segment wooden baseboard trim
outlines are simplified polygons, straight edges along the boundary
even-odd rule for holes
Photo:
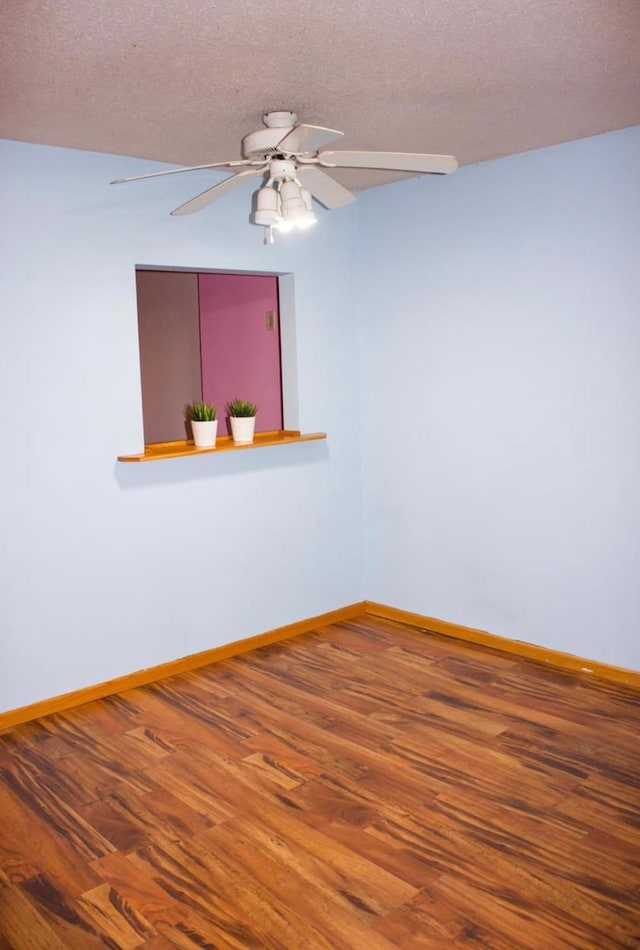
[[[81,689],[0,714],[0,732],[4,732],[18,725],[56,713],[68,710],[95,700],[154,682],[177,674],[186,672],[284,640],[312,631],[320,627],[351,619],[364,613],[365,609],[363,601],[324,614],[284,626],[258,635],[116,678],[106,682]]]
[[[640,689],[640,672],[629,670],[582,658],[540,646],[498,636],[487,632],[372,602],[365,601],[365,613],[384,619],[402,623],[426,631],[440,634],[516,655],[561,669],[588,674]]]
[[[22,724],[55,713],[66,711],[86,703],[214,663],[336,623],[352,619],[364,613],[417,628],[426,632],[436,633],[516,655],[558,668],[597,676],[601,678],[640,689],[640,673],[524,642],[501,637],[487,632],[369,601],[364,601],[272,630],[255,636],[132,673],[127,675],[0,714],[0,734]]]

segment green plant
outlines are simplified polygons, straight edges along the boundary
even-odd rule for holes
[[[230,417],[240,418],[247,417],[252,417],[256,415],[258,411],[258,406],[249,402],[239,399],[235,399],[226,406]]]
[[[215,421],[217,417],[217,411],[214,405],[201,402],[195,402],[188,407],[189,418],[193,421],[200,422],[211,421]]]

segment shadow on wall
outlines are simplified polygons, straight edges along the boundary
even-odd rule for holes
[[[138,463],[127,463],[115,462],[114,477],[120,488],[125,491],[156,486],[164,486],[199,480],[260,471],[304,466],[329,461],[329,446],[326,440],[283,446],[277,446],[222,453],[208,452],[201,457],[191,456],[184,458]]]

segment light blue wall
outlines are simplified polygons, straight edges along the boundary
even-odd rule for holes
[[[640,669],[640,141],[638,128],[464,169],[447,179],[415,179],[363,193],[359,201],[365,498],[366,592],[368,599],[621,666]]]
[[[250,188],[193,217],[171,218],[167,212],[212,182],[202,173],[111,189],[108,180],[148,169],[133,159],[1,142],[2,196],[0,267],[0,429],[4,446],[0,477],[0,712],[106,680],[342,606],[364,598],[639,670],[637,626],[640,613],[640,277],[640,130],[635,129],[466,169],[447,179],[419,179],[361,193],[358,206],[324,215],[316,231],[264,248],[260,230],[247,225]],[[115,463],[116,455],[139,451],[142,439],[134,264],[294,272],[296,285],[301,428],[329,431],[328,442],[132,467]],[[363,471],[351,415],[362,427]]]
[[[0,145],[2,173],[0,367],[0,430],[2,434],[0,577],[0,710],[10,709],[246,637],[362,599],[359,447],[344,405],[358,405],[356,295],[353,257],[356,217],[354,208],[324,216],[315,231],[264,247],[261,229],[248,226],[251,186],[194,216],[171,218],[167,212],[212,183],[211,175],[196,173],[112,189],[111,178],[145,172],[150,164],[111,156],[5,142]],[[305,431],[328,431],[329,441],[234,454],[129,466],[116,463],[116,456],[141,450],[142,434],[134,266],[138,264],[291,272],[295,275],[301,425]]]

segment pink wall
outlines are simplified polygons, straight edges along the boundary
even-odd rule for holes
[[[256,432],[283,429],[280,348],[280,331],[277,277],[224,274],[199,274],[200,323],[203,399],[218,407],[219,434],[230,434],[225,405],[236,397],[258,404],[259,410],[256,420]],[[273,330],[268,329],[268,312],[274,313]]]

